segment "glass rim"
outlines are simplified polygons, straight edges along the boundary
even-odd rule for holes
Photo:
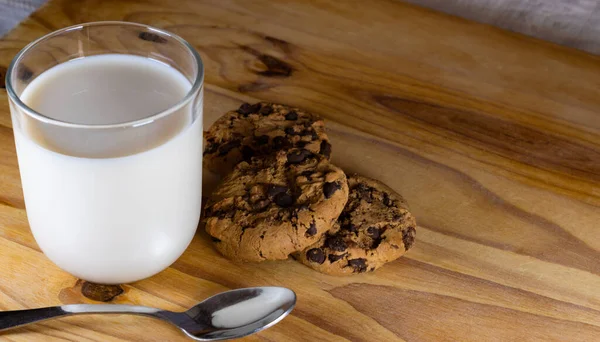
[[[139,23],[120,21],[95,21],[74,25],[57,30],[47,34],[35,40],[27,45],[17,53],[8,67],[5,79],[6,88],[9,98],[22,110],[31,117],[39,121],[56,126],[87,129],[104,129],[134,127],[142,126],[153,122],[158,119],[165,117],[186,105],[203,85],[204,77],[204,67],[202,59],[196,50],[184,39],[178,35],[169,32],[149,25]],[[16,67],[25,54],[35,46],[50,38],[54,37],[66,32],[91,26],[124,26],[145,28],[150,31],[156,32],[174,39],[181,44],[190,52],[198,66],[196,77],[192,86],[185,96],[165,110],[151,114],[143,118],[125,122],[112,124],[82,124],[69,122],[56,119],[46,116],[26,105],[15,91],[11,80],[13,75],[16,71]]]

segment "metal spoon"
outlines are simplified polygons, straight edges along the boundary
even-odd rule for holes
[[[292,290],[281,287],[256,287],[227,291],[208,298],[185,312],[175,312],[140,306],[108,304],[77,304],[43,308],[0,312],[0,331],[17,327],[41,321],[70,315],[93,314],[130,314],[154,317],[168,322],[178,327],[187,335],[196,341],[211,341],[238,338],[252,334],[272,326],[281,320],[291,312],[296,302],[296,295]]]

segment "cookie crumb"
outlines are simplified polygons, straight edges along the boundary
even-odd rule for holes
[[[82,286],[81,290],[83,295],[88,298],[96,301],[107,302],[111,301],[118,296],[124,292],[123,288],[119,285],[104,285],[92,283],[85,281]]]

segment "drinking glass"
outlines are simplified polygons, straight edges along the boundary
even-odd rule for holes
[[[169,32],[141,24],[121,22],[97,22],[72,26],[49,34],[31,43],[16,55],[7,72],[6,82],[26,210],[31,230],[40,248],[49,259],[62,269],[84,280],[105,284],[129,283],[154,275],[171,265],[187,248],[197,228],[201,209],[203,68],[200,56],[185,40]],[[33,110],[22,95],[28,86],[49,69],[89,58],[101,63],[115,57],[138,56],[172,70],[189,83],[189,90],[167,109],[157,108],[133,120],[111,121],[110,100],[99,110],[102,114],[92,118],[84,106],[79,116],[68,119]],[[147,92],[165,80],[158,77],[148,80],[141,91]],[[50,88],[63,89],[65,80],[55,76],[44,81],[52,83]],[[120,79],[113,83],[136,81],[127,79],[130,75],[124,71]],[[94,85],[95,80],[86,80],[83,72],[81,82]],[[60,108],[67,108],[74,103],[63,101]],[[45,95],[34,93],[33,97]]]

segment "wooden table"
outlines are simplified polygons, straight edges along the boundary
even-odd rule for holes
[[[210,295],[229,288],[262,285],[287,285],[298,293],[298,305],[292,315],[273,328],[251,337],[247,341],[496,341],[600,341],[600,59],[584,53],[392,1],[303,1],[52,1],[0,41],[0,66],[5,66],[25,44],[46,33],[76,23],[100,20],[129,20],[159,26],[183,36],[199,50],[206,64],[206,124],[243,101],[270,100],[303,107],[325,116],[334,143],[334,161],[349,172],[359,172],[382,180],[406,196],[419,223],[416,246],[403,258],[372,274],[338,278],[319,274],[293,261],[244,264],[232,263],[215,253],[204,233],[199,232],[188,251],[169,269],[147,280],[124,286],[125,292],[113,300],[117,303],[134,303],[179,311]],[[0,310],[92,301],[82,296],[78,280],[60,270],[41,254],[28,229],[19,179],[6,96],[2,90],[0,102]],[[162,341],[186,340],[180,332],[164,323],[137,317],[96,316],[71,318],[34,325],[0,336],[10,341],[92,340],[103,341],[131,340]]]

